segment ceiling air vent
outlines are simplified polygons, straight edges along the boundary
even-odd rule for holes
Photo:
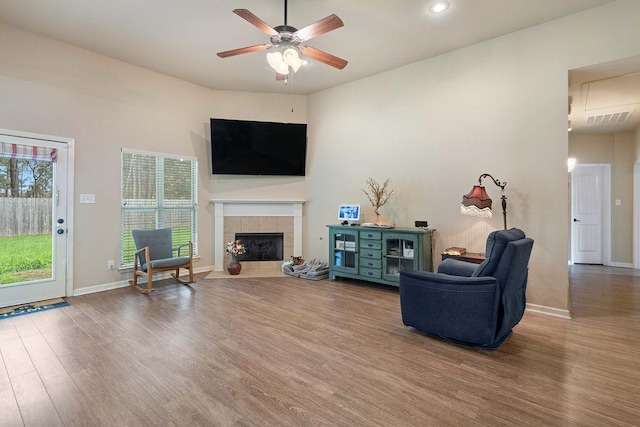
[[[593,116],[589,116],[586,122],[586,126],[599,126],[608,125],[619,124],[627,122],[632,115],[633,111],[621,111],[623,112],[618,112],[599,115]]]

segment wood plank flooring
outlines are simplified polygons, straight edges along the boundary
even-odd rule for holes
[[[127,288],[70,298],[70,306],[0,321],[0,426],[109,426],[114,425],[317,426],[494,426],[498,425],[575,426],[640,426],[640,274],[636,270],[574,265],[570,272],[573,320],[568,320],[527,312],[511,338],[498,351],[473,350],[428,337],[402,324],[397,290],[354,281],[316,282],[293,278],[204,279],[204,273],[191,288],[168,281],[159,282],[155,292],[147,297]]]

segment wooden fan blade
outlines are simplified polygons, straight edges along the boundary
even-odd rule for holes
[[[273,45],[269,44],[264,44],[245,47],[231,50],[217,53],[217,56],[224,58],[238,55],[248,53],[265,50],[271,47]]]
[[[247,21],[259,29],[266,34],[270,36],[274,36],[279,34],[278,32],[255,15],[246,9],[234,9],[233,12]]]
[[[343,26],[343,22],[336,14],[332,14],[295,32],[294,35],[298,37],[302,41],[308,40]]]
[[[348,63],[348,61],[337,57],[315,48],[307,46],[300,46],[300,50],[302,54],[331,66],[339,69],[343,69]]]

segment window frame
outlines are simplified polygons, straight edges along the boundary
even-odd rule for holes
[[[173,211],[188,211],[190,215],[191,228],[190,239],[193,244],[193,254],[195,258],[198,254],[198,230],[197,201],[198,179],[198,157],[122,148],[120,159],[120,214],[121,218],[120,231],[120,260],[121,268],[128,268],[133,266],[133,258],[130,253],[131,249],[131,243],[127,244],[129,237],[125,229],[127,213],[136,212],[153,212],[155,219],[153,228],[165,228],[167,213]],[[155,190],[155,199],[146,199],[155,201],[154,206],[127,206],[125,195],[125,159],[126,155],[139,155],[155,158],[156,165],[155,170],[156,177]],[[185,203],[181,205],[166,206],[164,189],[166,177],[164,169],[165,160],[191,161],[191,183],[190,187],[191,193],[189,200],[185,199]]]

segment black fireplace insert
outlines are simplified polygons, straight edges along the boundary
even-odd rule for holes
[[[235,239],[240,240],[246,249],[246,253],[241,257],[242,261],[279,261],[283,260],[283,233],[235,233]]]

